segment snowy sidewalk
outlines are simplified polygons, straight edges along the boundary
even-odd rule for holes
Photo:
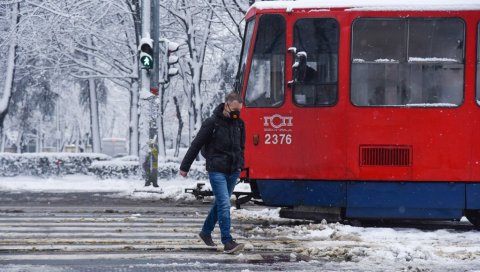
[[[48,192],[59,193],[90,192],[110,192],[114,195],[119,197],[136,198],[149,198],[154,197],[160,199],[185,200],[194,200],[193,195],[184,193],[184,188],[192,188],[197,185],[198,180],[180,178],[171,180],[159,180],[159,188],[149,187],[144,186],[145,181],[138,179],[99,179],[94,176],[80,175],[69,175],[62,177],[41,178],[28,176],[14,177],[0,177],[0,191],[23,192]]]

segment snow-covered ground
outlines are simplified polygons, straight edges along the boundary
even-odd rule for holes
[[[62,177],[41,178],[29,176],[17,177],[0,177],[0,191],[25,192],[51,192],[55,193],[70,192],[111,192],[113,197],[140,198],[153,198],[166,200],[185,201],[195,201],[194,195],[185,192],[185,188],[194,188],[198,182],[205,183],[205,190],[211,189],[209,182],[207,180],[201,181],[180,177],[169,180],[158,180],[159,188],[151,187],[144,187],[145,181],[138,179],[99,179],[94,176],[82,175],[67,175]],[[238,184],[235,191],[250,191],[248,184]]]
[[[313,262],[321,262],[325,271],[334,271],[340,269],[354,271],[480,271],[480,231],[447,229],[425,230],[410,228],[357,227],[335,223],[318,223],[290,224],[291,220],[279,218],[279,209],[270,208],[260,209],[256,207],[252,209],[232,210],[232,218],[239,220],[262,220],[269,223],[259,225],[248,231],[242,239],[248,241],[248,237],[274,237],[281,240],[290,241],[295,241],[296,247],[290,257],[295,260],[300,254],[311,257]],[[193,188],[198,181],[190,179],[178,178],[166,181],[159,181],[160,188],[144,187],[143,180],[103,180],[90,176],[77,175],[46,179],[30,177],[0,178],[0,191],[23,192],[111,192],[113,197],[168,199],[174,201],[196,201],[192,195],[183,193],[185,188]],[[242,184],[238,190],[249,190]]]
[[[62,177],[41,178],[28,176],[18,177],[4,177],[0,178],[0,191],[27,192],[51,192],[55,193],[70,192],[111,192],[112,196],[134,198],[151,198],[181,200],[194,200],[193,195],[184,193],[184,188],[191,188],[195,187],[198,181],[191,179],[179,177],[178,179],[166,180],[158,180],[159,187],[157,188],[144,186],[145,181],[138,179],[99,179],[94,176],[80,175],[69,175]]]
[[[251,230],[250,235],[260,237],[273,237],[286,240],[300,240],[300,246],[295,249],[295,253],[309,256],[313,259],[327,261],[324,267],[326,271],[336,271],[340,269],[344,271],[480,271],[480,231],[461,231],[449,229],[427,230],[421,230],[413,228],[401,228],[357,227],[335,223],[322,222],[317,224],[309,223],[293,226],[284,223],[289,220],[278,217],[279,209],[270,209],[253,212],[245,210],[233,210],[233,217],[239,219],[268,220],[270,227],[257,227]],[[291,258],[296,258],[297,254],[292,254]]]

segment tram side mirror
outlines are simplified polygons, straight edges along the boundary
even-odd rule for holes
[[[295,54],[295,62],[292,67],[293,69],[294,78],[294,82],[304,82],[306,77],[307,65],[307,53],[304,51],[300,51]]]
[[[240,80],[238,79],[238,75],[234,82],[233,87],[234,90],[240,93],[241,91],[240,89],[239,91],[240,84]]]

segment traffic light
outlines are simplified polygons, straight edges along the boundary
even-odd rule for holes
[[[168,44],[167,57],[168,77],[170,77],[174,76],[178,74],[178,68],[174,67],[172,67],[173,65],[178,63],[179,59],[179,57],[175,55],[173,55],[171,54],[179,50],[180,45],[177,43],[173,42],[169,42]]]
[[[152,69],[153,67],[153,44],[152,39],[148,38],[142,38],[140,42],[139,51],[140,49],[140,63],[142,67],[142,69]]]
[[[179,72],[178,68],[174,67],[173,66],[173,65],[178,63],[179,59],[179,57],[175,55],[171,54],[179,50],[180,45],[177,43],[173,42],[166,39],[162,40],[165,44],[165,62],[162,83],[166,84],[170,81],[170,77],[172,77],[178,74]]]

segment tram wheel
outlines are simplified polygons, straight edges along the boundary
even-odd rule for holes
[[[466,217],[475,227],[480,228],[480,210],[465,210],[465,215]]]

